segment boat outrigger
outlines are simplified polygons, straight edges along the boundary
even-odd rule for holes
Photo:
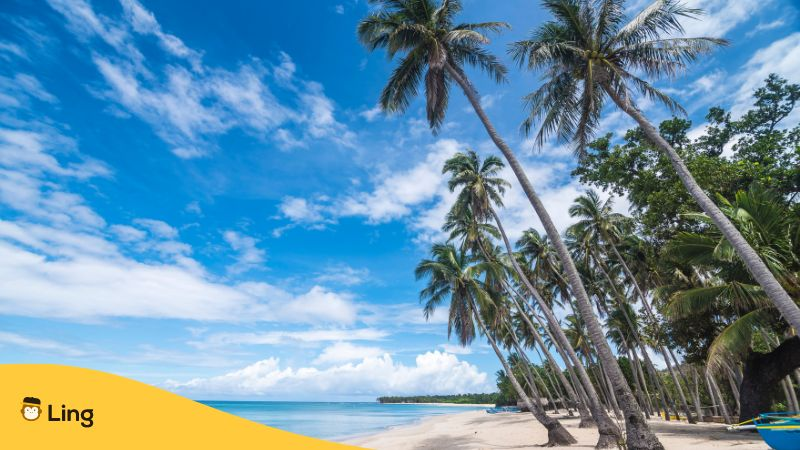
[[[800,450],[800,412],[788,412],[784,413],[762,413],[756,418],[727,427],[730,431],[746,430],[757,430],[765,442],[774,450]]]

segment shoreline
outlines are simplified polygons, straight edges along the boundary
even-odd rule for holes
[[[547,441],[547,432],[529,413],[509,413],[487,414],[482,411],[467,411],[463,412],[425,417],[413,423],[396,425],[379,432],[338,440],[343,443],[356,446],[381,450],[448,449],[524,448],[537,446]],[[769,450],[758,434],[727,432],[723,424],[707,423],[692,425],[685,422],[667,421],[659,419],[650,419],[649,424],[667,450],[691,448],[695,450],[713,450],[729,448],[740,450]],[[579,441],[571,447],[552,447],[563,450],[594,446],[598,436],[596,428],[578,429],[579,417],[557,416],[565,428]]]
[[[386,405],[415,405],[438,406],[467,407],[480,407],[491,408],[495,406],[494,404],[466,403],[459,404],[455,403],[440,403],[410,402],[378,402],[379,404]]]

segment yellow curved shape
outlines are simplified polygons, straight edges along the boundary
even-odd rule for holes
[[[358,448],[294,434],[266,426],[229,414],[158,388],[116,375],[88,369],[67,366],[43,364],[0,365],[0,448],[41,449],[169,449],[178,450],[247,448],[252,449],[320,449],[341,450]],[[31,399],[40,401],[41,408],[40,415],[34,419],[36,402]]]

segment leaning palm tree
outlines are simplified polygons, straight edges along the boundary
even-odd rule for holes
[[[497,174],[503,167],[502,161],[494,156],[489,156],[482,161],[475,151],[469,150],[464,153],[457,153],[446,161],[443,168],[443,173],[448,173],[452,176],[448,181],[448,186],[451,191],[460,190],[449,217],[471,217],[473,221],[493,220],[504,243],[509,263],[519,279],[532,297],[541,299],[540,295],[521,267],[495,207],[503,207],[502,196],[508,183]],[[604,430],[614,431],[610,417],[599,407],[599,402],[592,402],[590,396],[589,408],[595,423],[602,424]],[[564,345],[569,345],[566,336],[561,335],[557,320],[550,307],[543,301],[537,301],[556,335],[556,339]],[[511,295],[512,301],[520,313],[530,330],[534,331],[535,327],[523,309],[523,302],[519,302]],[[584,388],[592,397],[596,395],[587,375],[583,375]],[[579,411],[584,425],[590,424],[585,405],[579,404]],[[479,247],[480,251],[487,260],[491,258],[485,245]],[[575,354],[572,349],[566,348],[567,354]],[[577,356],[572,357],[577,365]],[[575,395],[574,400],[581,400]],[[583,369],[578,367],[579,372]]]
[[[615,241],[618,240],[630,219],[621,214],[613,212],[613,196],[603,202],[595,190],[588,190],[585,194],[578,196],[569,209],[569,216],[580,219],[570,227],[576,234],[585,236],[583,238],[592,248],[596,263],[609,282],[613,291],[617,292],[615,285],[616,279],[612,280],[599,253],[611,249],[628,280],[641,300],[643,305],[647,305],[645,310],[651,312],[648,301],[635,278],[617,249]],[[696,424],[696,420],[691,414],[684,390],[669,357],[667,350],[657,341],[657,349],[661,352],[676,388],[682,408],[689,422]],[[636,344],[642,344],[637,327],[632,329]],[[617,311],[630,321],[632,317],[626,316],[628,310],[620,307]],[[616,298],[622,300],[621,292]]]
[[[506,159],[557,251],[575,297],[579,312],[589,329],[590,336],[622,401],[622,407],[625,411],[628,447],[632,449],[659,449],[663,447],[647,425],[610,347],[606,341],[602,327],[595,315],[578,273],[553,221],[529,180],[514,152],[500,136],[484,111],[477,91],[466,75],[465,66],[477,67],[499,82],[505,81],[506,68],[483,47],[490,41],[483,32],[497,32],[509,26],[504,22],[488,22],[469,24],[455,24],[455,17],[462,7],[459,0],[443,0],[437,5],[431,0],[370,0],[380,6],[358,24],[358,34],[362,43],[370,50],[385,48],[390,59],[402,53],[402,58],[382,92],[379,103],[383,110],[389,112],[402,112],[409,106],[411,99],[417,94],[420,81],[425,80],[426,111],[429,124],[434,131],[438,130],[443,122],[449,97],[449,84],[454,81],[461,88],[493,142]],[[598,447],[612,447],[618,445],[618,431],[613,424],[601,422],[598,426],[600,433]]]
[[[454,330],[461,345],[467,345],[475,338],[475,322],[494,350],[515,390],[533,415],[548,431],[548,439],[547,446],[569,445],[577,442],[556,419],[548,416],[540,406],[532,402],[516,378],[509,364],[497,343],[496,338],[487,325],[480,310],[491,308],[493,303],[492,295],[479,277],[488,275],[493,278],[502,277],[502,269],[496,264],[490,262],[478,260],[467,253],[456,249],[452,244],[434,244],[431,251],[432,259],[425,259],[418,264],[415,273],[417,279],[427,279],[427,285],[420,293],[420,300],[425,302],[423,313],[427,320],[440,305],[449,299],[448,338]]]
[[[649,141],[667,156],[681,181],[703,211],[731,244],[739,258],[788,323],[796,329],[800,329],[800,309],[757,253],[740,232],[696,182],[678,153],[659,133],[638,108],[633,97],[638,94],[664,104],[673,111],[683,111],[676,101],[638,75],[643,74],[652,79],[674,77],[698,57],[727,42],[721,39],[705,37],[690,38],[674,37],[684,32],[680,21],[685,18],[695,18],[703,12],[673,0],[657,0],[626,23],[623,0],[550,0],[542,3],[555,16],[536,30],[530,39],[514,43],[511,52],[515,60],[531,69],[544,71],[544,84],[525,98],[531,112],[523,124],[523,130],[530,131],[536,121],[542,121],[535,141],[540,144],[553,135],[564,141],[573,141],[579,155],[584,151],[598,124],[606,96],[619,108],[635,120]]]

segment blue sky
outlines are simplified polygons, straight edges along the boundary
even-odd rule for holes
[[[405,115],[385,117],[374,104],[392,66],[381,53],[367,54],[355,39],[355,25],[370,7],[362,0],[290,2],[160,2],[59,0],[9,1],[0,4],[0,327],[0,363],[62,363],[109,371],[171,389],[194,398],[370,399],[383,394],[441,393],[491,390],[499,365],[484,344],[462,350],[447,340],[443,314],[426,323],[418,305],[413,269],[429,243],[443,239],[439,227],[452,198],[439,174],[442,162],[453,153],[469,147],[488,155],[493,149],[462,96],[454,90],[444,130],[436,137],[425,128],[423,103],[416,101]],[[694,122],[693,137],[702,132],[705,109],[716,104],[744,112],[753,89],[772,71],[800,82],[800,15],[790,1],[713,0],[701,3],[708,13],[704,21],[685,24],[690,35],[727,36],[734,44],[702,60],[678,80],[658,82],[685,105]],[[520,97],[537,86],[537,75],[512,69],[508,84],[497,86],[472,73],[486,108],[499,130],[519,151],[530,176],[560,227],[568,225],[567,205],[584,188],[568,176],[574,161],[566,149],[553,144],[536,153],[517,129],[523,117]],[[504,48],[544,20],[536,1],[464,2],[464,21],[506,20],[514,29],[496,38],[490,47],[507,61]],[[503,218],[512,236],[538,224],[516,185],[507,195]],[[632,122],[611,109],[604,116],[603,129],[621,134]],[[645,102],[643,108],[654,121],[667,118],[665,111]],[[617,209],[626,211],[625,199],[617,200]],[[631,2],[632,11],[645,2]]]

